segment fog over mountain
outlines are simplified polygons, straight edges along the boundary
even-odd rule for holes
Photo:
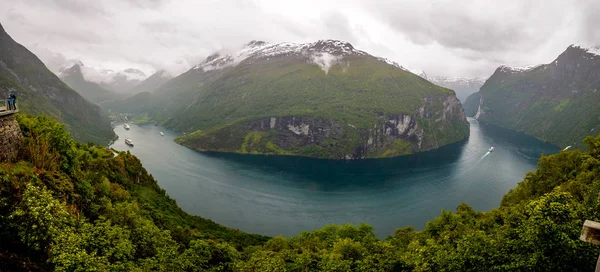
[[[131,68],[138,69],[148,76],[163,68],[173,74],[179,74],[189,69],[214,52],[236,48],[251,40],[264,40],[272,43],[285,42],[301,43],[322,39],[337,39],[350,42],[357,48],[394,61],[405,67],[412,67],[426,71],[429,77],[439,76],[472,78],[489,76],[499,64],[526,65],[540,63],[555,56],[571,43],[600,44],[600,17],[593,15],[600,13],[600,5],[595,5],[593,0],[553,1],[499,1],[495,4],[472,0],[451,1],[447,0],[425,2],[416,0],[398,1],[387,0],[379,1],[348,0],[342,5],[333,0],[281,1],[264,0],[244,1],[240,0],[206,1],[181,0],[171,1],[162,0],[142,1],[136,0],[76,1],[54,0],[45,1],[23,0],[3,0],[0,19],[9,33],[33,51],[55,73],[79,60],[91,67],[121,71]]]

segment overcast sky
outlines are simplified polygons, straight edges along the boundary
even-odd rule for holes
[[[421,69],[431,76],[487,77],[500,65],[522,66],[550,62],[570,44],[600,45],[600,2],[596,0],[507,0],[497,1],[475,0],[442,0],[438,1],[408,0],[345,0],[341,1],[319,0],[87,0],[0,0],[0,22],[12,37],[35,53],[55,72],[70,61],[77,59],[90,66],[112,69],[137,68],[149,73],[156,69],[165,68],[174,73],[182,73],[216,50],[237,48],[251,40],[264,40],[270,42],[311,42],[320,39],[338,39],[350,42],[357,48],[375,55],[389,58],[408,68]]]

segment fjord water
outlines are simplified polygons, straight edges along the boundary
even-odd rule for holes
[[[522,180],[526,172],[535,170],[539,155],[557,153],[558,148],[522,134],[491,126],[480,124],[475,120],[469,119],[471,130],[469,139],[436,150],[397,158],[353,161],[336,161],[296,157],[248,155],[217,153],[201,153],[176,144],[172,139],[179,134],[153,125],[138,126],[132,125],[129,131],[118,125],[114,130],[121,138],[111,146],[118,150],[129,150],[141,160],[144,166],[167,192],[186,212],[208,218],[226,226],[253,233],[290,236],[299,234],[303,230],[313,230],[329,224],[359,223],[365,222],[373,226],[380,237],[392,234],[396,228],[410,226],[421,229],[427,221],[439,216],[442,209],[453,210],[464,201],[479,211],[488,211],[499,205],[502,196]],[[126,136],[134,140],[136,147],[128,147],[123,143]],[[489,146],[495,146],[495,152],[488,153]]]

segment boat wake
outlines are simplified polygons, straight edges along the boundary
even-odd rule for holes
[[[489,155],[491,152],[492,151],[489,151],[485,153],[481,158],[482,159]]]

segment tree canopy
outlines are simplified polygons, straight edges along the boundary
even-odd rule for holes
[[[378,239],[370,225],[328,225],[318,230],[301,233],[293,237],[267,237],[244,233],[183,212],[142,166],[139,160],[128,152],[118,152],[90,144],[86,145],[74,142],[60,124],[50,118],[18,115],[18,120],[25,140],[18,163],[0,163],[0,263],[9,270],[104,271],[591,271],[595,265],[600,248],[578,240],[582,224],[586,219],[600,221],[600,136],[586,139],[587,151],[572,150],[541,157],[536,171],[528,173],[520,184],[505,195],[499,208],[486,212],[478,212],[466,204],[459,205],[455,212],[447,211],[429,221],[423,230],[417,232],[411,227],[400,228],[385,239]]]

